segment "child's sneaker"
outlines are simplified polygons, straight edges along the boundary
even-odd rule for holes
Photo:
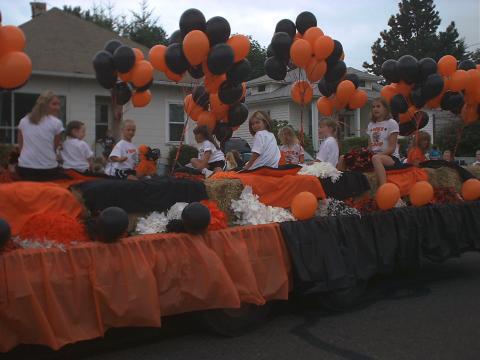
[[[200,172],[205,175],[205,179],[206,178],[210,177],[213,173],[214,172],[206,168],[205,168]]]

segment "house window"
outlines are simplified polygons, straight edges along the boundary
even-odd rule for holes
[[[357,86],[364,88],[366,87],[366,83],[365,80],[359,80],[358,83],[359,85]]]
[[[169,104],[168,113],[169,139],[168,137],[168,142],[177,142],[181,140],[182,133],[185,119],[184,108],[183,104]]]
[[[113,121],[113,113],[111,109],[112,105],[111,97],[95,96],[95,141],[106,138],[108,129],[112,129],[111,128]]]
[[[15,144],[17,143],[18,133],[18,125],[21,119],[31,111],[37,99],[40,94],[3,92],[5,93],[0,94],[0,143]],[[61,103],[61,107],[59,117],[65,126],[66,122],[66,96],[58,96]]]
[[[265,92],[266,88],[266,86],[264,83],[263,85],[259,85],[258,88],[258,92]]]

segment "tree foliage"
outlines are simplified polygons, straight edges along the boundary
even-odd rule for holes
[[[257,78],[261,76],[265,75],[264,63],[267,57],[266,52],[267,54],[266,48],[262,47],[259,43],[250,36],[249,37],[251,46],[249,54],[247,57],[250,63],[252,68],[249,80]]]
[[[397,59],[402,56],[407,54],[412,55],[419,59],[426,57],[430,57],[436,60],[447,54],[451,54],[458,59],[464,58],[466,54],[465,49],[465,42],[459,35],[454,22],[451,22],[444,31],[438,31],[441,20],[439,13],[435,8],[434,0],[402,0],[399,4],[399,12],[395,15],[391,15],[388,21],[389,29],[381,32],[379,37],[372,46],[372,63],[364,62],[363,67],[374,74],[380,75],[383,62],[389,59]]]
[[[456,156],[464,156],[469,157],[475,155],[475,151],[480,148],[480,121],[465,127],[462,121],[454,121],[448,126],[441,130],[441,134],[437,142],[441,150],[456,150]]]

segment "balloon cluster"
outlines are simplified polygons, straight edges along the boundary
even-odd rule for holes
[[[192,78],[199,80],[203,79],[203,85],[199,85],[193,88],[193,92],[185,98],[184,104],[186,114],[200,125],[206,125],[210,131],[214,132],[218,140],[223,141],[231,137],[232,131],[242,124],[248,117],[248,109],[241,101],[245,98],[246,90],[245,80],[247,81],[251,71],[251,66],[246,57],[250,50],[250,40],[246,36],[238,34],[230,36],[231,30],[228,21],[222,17],[218,16],[212,18],[207,21],[202,13],[196,9],[188,9],[180,17],[179,25],[180,29],[174,32],[170,38],[168,46],[156,45],[150,50],[149,58],[154,68],[165,73],[170,80],[179,82],[188,71]]]
[[[145,60],[144,55],[141,50],[124,45],[119,40],[110,40],[105,45],[104,49],[96,53],[93,59],[93,65],[95,72],[96,78],[100,85],[106,89],[112,90],[112,95],[117,105],[126,105],[130,100],[135,107],[143,107],[149,104],[152,95],[149,89],[153,81],[153,68],[149,61]]]
[[[24,51],[26,40],[25,36],[22,30],[15,26],[1,26],[1,14],[0,12],[0,89],[13,90],[23,86],[26,83],[30,76],[32,71],[32,63],[29,57]]]
[[[347,69],[344,59],[343,47],[341,43],[324,34],[322,30],[317,26],[317,20],[314,14],[306,11],[298,15],[295,23],[288,19],[281,20],[277,23],[273,37],[267,51],[268,58],[265,62],[265,72],[271,78],[279,81],[285,79],[288,69],[301,68],[303,72],[299,72],[300,76],[305,75],[306,79],[297,81],[292,85],[291,94],[293,100],[302,106],[310,102],[313,97],[313,91],[312,84],[318,82],[319,91],[323,96],[317,102],[317,106],[320,113],[325,116],[331,116],[335,110],[340,110],[344,108],[354,109],[363,107],[368,99],[366,92],[358,89],[359,79],[355,74],[346,75]]]
[[[393,115],[401,124],[411,121],[417,111],[424,107],[432,109],[439,108],[450,111],[456,115],[460,114],[466,125],[473,123],[478,119],[480,110],[480,68],[468,59],[458,63],[456,58],[451,55],[444,56],[437,62],[430,58],[424,58],[419,61],[411,55],[404,55],[397,60],[389,59],[382,64],[382,74],[387,81],[391,83],[381,90],[381,96],[389,102]]]

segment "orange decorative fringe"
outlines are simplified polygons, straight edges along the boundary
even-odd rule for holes
[[[211,219],[210,223],[208,227],[208,230],[218,230],[227,228],[228,224],[227,223],[227,217],[225,213],[221,210],[219,209],[216,201],[208,200],[204,200],[200,202],[206,206],[209,210],[211,214]]]

